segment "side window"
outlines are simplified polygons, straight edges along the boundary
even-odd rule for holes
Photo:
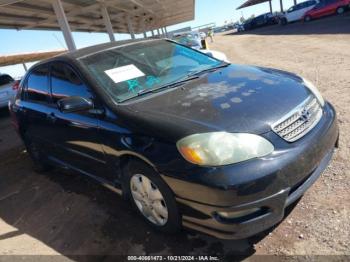
[[[51,71],[51,89],[53,101],[55,104],[59,100],[66,97],[75,96],[79,96],[84,98],[91,99],[92,95],[88,88],[86,86],[81,80],[75,72],[67,65],[63,63],[56,63],[52,64]]]
[[[8,84],[14,81],[14,79],[8,75],[4,74],[5,75],[0,75],[0,86],[3,85]]]
[[[300,10],[306,8],[307,8],[307,3],[306,2],[304,3],[300,3],[298,6],[298,10]]]
[[[307,5],[308,7],[311,6],[316,5],[316,1],[309,1]]]
[[[48,72],[48,67],[46,66],[41,66],[41,67],[34,69],[30,74],[27,79],[26,92],[26,100],[34,102],[45,103],[49,102],[48,101],[49,95]]]
[[[295,7],[294,6],[290,7],[287,11],[287,13],[289,13],[293,12]]]

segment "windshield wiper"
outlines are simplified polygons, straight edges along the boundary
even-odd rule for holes
[[[222,62],[222,63],[216,66],[204,69],[203,70],[195,71],[189,74],[188,76],[197,76],[203,73],[208,72],[216,71],[218,69],[226,67],[232,64],[226,62]]]
[[[169,88],[173,88],[183,84],[186,82],[199,78],[199,76],[195,75],[187,75],[186,78],[169,83],[158,87],[153,89],[144,89],[139,91],[136,95],[125,99],[118,102],[124,102],[131,99],[151,93],[156,93],[160,91],[162,89]]]

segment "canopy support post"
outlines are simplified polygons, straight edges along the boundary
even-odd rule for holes
[[[22,64],[25,71],[26,73],[27,71],[28,70],[26,65],[24,61]]]
[[[76,50],[76,45],[75,45],[71,30],[66,16],[64,10],[61,0],[54,0],[52,3],[53,8],[57,18],[57,20],[62,31],[68,48],[70,50]]]
[[[131,39],[135,39],[135,36],[133,28],[131,23],[130,16],[127,16],[127,20],[128,30],[131,37]]]
[[[108,12],[106,5],[103,3],[101,3],[101,10],[104,23],[109,36],[111,42],[114,42],[115,40],[113,29]]]
[[[280,4],[281,12],[283,12],[283,0],[280,0]]]

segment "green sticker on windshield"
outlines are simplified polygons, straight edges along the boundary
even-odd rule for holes
[[[136,79],[131,79],[133,80],[129,80],[127,81],[128,85],[128,91],[134,93],[136,93],[135,89],[139,88],[140,85],[138,80]]]
[[[159,78],[158,78],[154,76],[147,76],[146,79],[146,85],[149,89],[150,88],[155,85],[159,83],[160,83],[160,82]]]

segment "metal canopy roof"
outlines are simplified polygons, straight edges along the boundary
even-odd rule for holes
[[[249,0],[247,1],[237,8],[237,10],[240,9],[251,6],[256,5],[261,3],[270,2],[270,0]]]
[[[68,50],[61,49],[63,50],[42,51],[27,53],[22,53],[6,55],[0,55],[0,66],[4,66],[18,64],[22,63],[33,62],[49,58],[63,53],[67,51]]]
[[[72,31],[97,32],[106,32],[106,27],[101,14],[101,4],[107,8],[113,29],[115,33],[129,33],[128,24],[129,19],[134,32],[139,33],[192,20],[194,19],[194,12],[195,0],[95,0],[61,0],[67,18]],[[52,0],[0,0],[0,28],[19,29],[56,30],[61,30],[52,5]]]

